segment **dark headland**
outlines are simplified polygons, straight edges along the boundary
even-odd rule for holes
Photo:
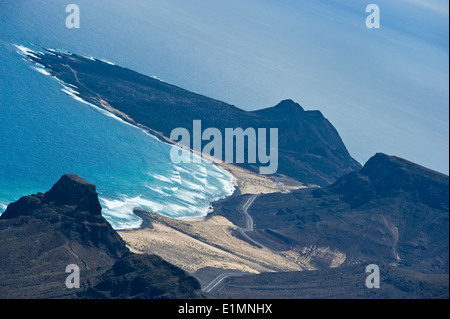
[[[306,111],[297,103],[291,100],[284,100],[275,106],[252,112],[245,111],[237,107],[211,98],[197,94],[125,68],[73,54],[58,53],[52,50],[44,54],[28,55],[30,60],[41,65],[51,74],[73,88],[83,100],[114,113],[125,121],[148,129],[156,135],[168,138],[173,129],[180,127],[193,132],[193,120],[201,120],[203,128],[218,128],[224,136],[224,128],[267,128],[278,128],[278,174],[292,177],[305,184],[328,185],[343,175],[362,166],[351,157],[335,128],[319,111]],[[256,171],[259,163],[253,164],[245,162],[241,166]]]

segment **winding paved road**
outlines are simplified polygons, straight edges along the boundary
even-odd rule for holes
[[[220,282],[226,278],[233,276],[240,276],[245,275],[242,273],[224,273],[215,278],[213,281],[204,288],[203,287],[203,292],[205,292],[207,293],[212,291]]]
[[[258,245],[260,245],[259,243],[249,237],[245,232],[246,231],[253,231],[253,221],[252,217],[248,214],[248,209],[259,195],[251,195],[248,199],[246,203],[244,204],[240,210],[243,213],[247,220],[247,227],[245,230],[241,228],[239,228],[240,233],[249,240],[253,242]],[[210,292],[222,281],[226,278],[233,276],[240,276],[244,274],[242,273],[224,273],[215,278],[214,280],[205,287],[203,288],[203,292]]]
[[[253,220],[251,216],[249,215],[247,211],[254,201],[259,195],[251,195],[247,201],[242,208],[241,211],[243,213],[247,220],[247,231],[253,231]]]
[[[251,195],[248,199],[246,203],[244,204],[240,210],[243,213],[247,220],[247,229],[239,228],[239,231],[245,238],[259,246],[265,247],[260,243],[249,237],[246,233],[246,231],[253,232],[253,219],[248,213],[248,208],[252,205],[254,201],[259,195]],[[233,276],[241,276],[245,273],[223,273],[217,277],[202,290],[207,293],[212,291],[216,286],[226,278]],[[285,258],[295,263],[300,266],[304,270],[308,270],[307,268],[293,260],[292,260],[286,256],[282,256]]]

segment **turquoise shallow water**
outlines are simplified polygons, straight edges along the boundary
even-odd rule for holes
[[[284,0],[235,0],[219,1],[197,0],[75,0],[1,0],[0,9],[0,208],[23,195],[46,190],[64,173],[76,173],[97,185],[105,211],[117,213],[115,227],[125,226],[129,215],[131,224],[138,222],[132,215],[125,214],[133,205],[145,203],[155,209],[164,207],[166,214],[181,215],[203,212],[210,198],[227,193],[221,186],[224,180],[214,177],[215,169],[208,165],[207,184],[203,182],[203,168],[191,166],[198,179],[164,162],[167,150],[142,132],[108,117],[89,106],[74,100],[62,91],[59,83],[37,72],[18,55],[13,44],[36,45],[102,58],[150,76],[155,76],[180,87],[251,110],[274,105],[285,98],[293,99],[307,109],[319,109],[337,129],[352,156],[362,164],[377,152],[400,156],[448,175],[448,67],[448,1],[379,0],[377,4],[382,8],[382,26],[378,31],[365,28],[365,4],[358,0]],[[66,29],[66,6],[70,3],[78,4],[81,11],[81,29]],[[185,177],[185,190],[198,195],[190,206],[175,198],[173,191],[182,195],[176,181]],[[189,206],[191,210],[182,213],[178,206]],[[205,194],[196,192],[200,184]],[[188,179],[197,186],[187,184]]]
[[[159,141],[139,128],[127,124],[91,106],[76,100],[63,91],[63,85],[55,79],[39,72],[17,52],[16,44],[29,46],[33,37],[33,29],[21,27],[13,33],[3,33],[0,45],[0,112],[1,116],[0,133],[0,147],[2,155],[0,162],[0,213],[5,209],[7,204],[25,195],[47,191],[64,173],[74,173],[96,185],[104,215],[115,229],[138,227],[141,220],[132,213],[133,208],[140,207],[174,218],[205,215],[211,201],[232,194],[233,186],[231,177],[211,163],[173,164],[170,160],[170,145]],[[48,35],[51,40],[55,35]]]
[[[177,218],[199,216],[205,215],[211,201],[231,194],[234,189],[231,176],[212,164],[208,162],[173,164],[170,159],[170,150],[172,146],[162,142],[141,129],[128,124],[102,110],[74,99],[66,93],[63,85],[55,79],[39,72],[32,64],[22,60],[17,48],[6,45],[5,50],[9,59],[4,67],[11,67],[11,73],[19,71],[23,91],[18,97],[14,87],[8,90],[6,85],[2,86],[4,98],[1,103],[3,121],[0,131],[2,139],[3,159],[0,164],[0,202],[3,206],[23,195],[48,190],[63,173],[75,173],[96,185],[105,216],[116,229],[129,228],[139,226],[141,220],[132,213],[133,208],[140,207],[168,216]]]

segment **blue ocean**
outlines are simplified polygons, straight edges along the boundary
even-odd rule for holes
[[[47,190],[65,173],[75,173],[97,186],[106,217],[115,228],[135,227],[141,221],[130,212],[136,205],[168,216],[179,217],[204,215],[211,200],[228,195],[233,190],[229,175],[209,163],[175,166],[168,160],[169,147],[144,132],[71,97],[57,81],[38,72],[18,54],[16,45],[45,47],[103,59],[189,90],[250,110],[273,106],[284,99],[293,99],[308,110],[317,109],[335,126],[352,156],[362,164],[377,152],[399,156],[448,175],[449,151],[449,35],[449,2],[445,0],[377,0],[381,13],[381,29],[366,28],[366,2],[359,0],[223,0],[0,0],[0,212],[11,202],[24,195]],[[80,8],[80,28],[66,28],[66,7],[74,2]]]
[[[57,80],[39,72],[19,54],[17,46],[38,44],[43,46],[100,56],[107,51],[120,50],[120,46],[105,48],[101,34],[96,38],[87,38],[81,42],[68,39],[67,30],[64,25],[65,7],[61,1],[41,1],[13,1],[0,4],[2,18],[0,34],[0,144],[2,156],[0,162],[0,214],[7,205],[25,195],[47,191],[64,173],[73,173],[96,185],[105,217],[116,230],[138,227],[142,220],[131,212],[137,207],[174,218],[205,216],[211,201],[231,195],[234,189],[232,177],[215,165],[207,162],[174,165],[170,159],[171,146],[158,140],[141,129],[125,123],[114,116],[71,97]],[[41,16],[44,8],[60,8],[62,28],[52,28],[48,20],[49,12]],[[120,53],[128,56],[132,53],[137,61],[144,59],[137,50]],[[16,18],[28,15],[31,20]]]

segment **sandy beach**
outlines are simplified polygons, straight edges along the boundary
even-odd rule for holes
[[[216,164],[221,168],[231,174],[234,178],[235,187],[237,187],[242,195],[249,194],[262,194],[278,192],[289,192],[296,189],[307,187],[300,183],[293,180],[288,183],[281,181],[276,181],[274,177],[269,178],[268,176],[259,174],[243,168],[236,165],[223,162]]]
[[[233,270],[251,273],[302,270],[299,265],[287,259],[281,255],[263,247],[257,247],[234,236],[234,234],[239,228],[220,215],[205,219],[176,220],[150,213],[141,212],[140,215],[146,214],[151,223],[151,228],[144,228],[136,230],[120,231],[119,233],[133,252],[140,253],[156,254],[173,264],[191,273],[206,267],[218,268],[226,270]]]
[[[256,274],[263,272],[286,271],[297,271],[312,268],[308,259],[297,250],[290,249],[285,251],[277,252],[246,240],[242,234],[244,230],[234,224],[223,216],[208,216],[208,218],[193,218],[173,219],[145,211],[134,211],[144,220],[140,229],[119,231],[119,235],[124,239],[131,251],[138,253],[157,254],[169,262],[192,274],[200,271],[201,275],[197,278],[203,283],[201,276],[205,276],[205,283],[212,274],[222,271],[242,272]],[[277,192],[289,192],[294,189],[307,187],[297,182],[287,183],[281,182],[228,163],[215,163],[221,168],[233,176],[234,184],[238,194],[261,194]]]

